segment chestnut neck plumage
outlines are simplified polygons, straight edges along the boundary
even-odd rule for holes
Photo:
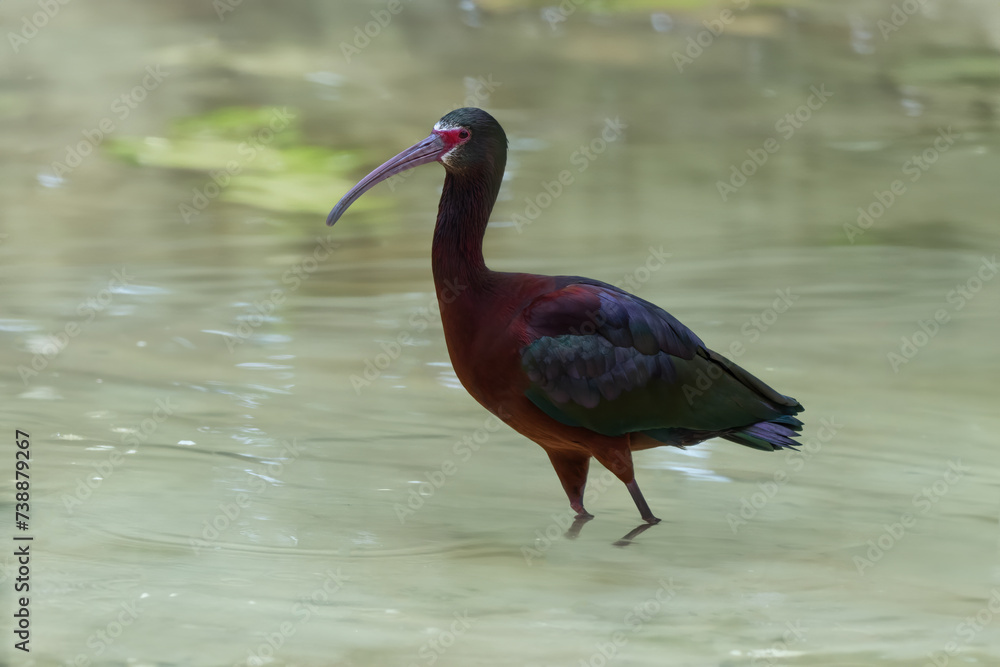
[[[441,319],[452,365],[461,382],[475,399],[495,413],[496,398],[492,396],[490,384],[482,374],[482,344],[496,340],[495,331],[488,326],[489,318],[498,316],[498,300],[504,293],[499,276],[506,275],[493,272],[486,267],[483,257],[482,244],[490,214],[500,189],[504,165],[503,158],[497,164],[489,159],[463,170],[448,169],[442,193],[432,247],[432,267]],[[487,378],[496,379],[495,375],[487,374]]]
[[[455,291],[455,285],[471,288],[473,292],[486,288],[491,272],[486,266],[483,258],[482,245],[490,214],[500,189],[505,161],[505,159],[485,161],[479,165],[458,171],[447,170],[432,244],[432,267],[439,300],[444,290]]]

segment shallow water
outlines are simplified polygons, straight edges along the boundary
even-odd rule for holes
[[[1000,10],[991,2],[928,2],[921,13],[895,18],[889,2],[640,3],[559,13],[538,3],[491,0],[480,4],[408,3],[348,61],[341,48],[387,4],[234,6],[220,18],[209,4],[67,4],[1,65],[3,230],[0,324],[4,424],[31,434],[31,583],[31,654],[18,652],[4,629],[3,662],[20,665],[845,665],[994,664],[1000,661],[996,345],[1000,281],[995,280]],[[442,170],[430,165],[369,193],[332,231],[322,219],[355,178],[426,134],[443,112],[466,103],[497,115],[512,141],[507,178],[485,244],[495,269],[586,275],[622,285],[669,310],[714,347],[806,406],[803,452],[768,455],[721,441],[636,454],[637,477],[661,523],[620,545],[639,519],[626,490],[594,464],[587,507],[598,516],[569,540],[566,499],[541,449],[495,421],[464,392],[451,368],[435,306],[428,257]],[[2,572],[7,629],[14,609],[15,557],[7,555]],[[10,27],[38,9],[22,2],[0,8]],[[230,160],[239,172],[216,191],[207,184]],[[718,38],[703,32],[729,8],[734,17]],[[59,168],[82,140],[91,145],[76,167]],[[688,63],[688,37],[708,44]],[[561,171],[573,180],[552,198]],[[2,499],[14,511],[10,481]]]

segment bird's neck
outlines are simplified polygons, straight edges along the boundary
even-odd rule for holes
[[[482,244],[490,214],[499,191],[504,167],[501,163],[498,169],[487,168],[455,174],[448,172],[445,179],[434,235],[432,250],[432,267],[439,300],[454,299],[455,294],[471,287],[473,293],[484,288],[488,280],[490,272],[483,259]]]
[[[491,316],[496,316],[497,274],[489,270],[484,263],[482,245],[490,213],[499,191],[503,168],[502,162],[496,171],[483,169],[458,173],[448,172],[445,179],[432,246],[432,267],[442,324],[452,365],[459,379],[476,400],[489,408],[488,385],[483,383],[476,360],[481,357],[481,345],[483,337],[493,340],[496,332],[489,326]]]

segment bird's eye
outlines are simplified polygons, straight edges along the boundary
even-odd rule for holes
[[[468,139],[470,135],[469,131],[462,129],[458,134],[459,138],[463,140]]]

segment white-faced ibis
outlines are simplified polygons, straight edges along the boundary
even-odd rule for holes
[[[355,200],[381,180],[424,163],[441,162],[446,173],[433,240],[432,267],[446,341],[455,373],[469,393],[485,408],[545,450],[579,519],[591,518],[582,504],[590,459],[594,457],[626,485],[644,521],[657,523],[635,480],[631,451],[666,445],[685,447],[716,437],[764,451],[792,448],[803,423],[795,416],[803,407],[709,348],[686,326],[657,306],[604,282],[575,276],[551,276],[491,271],[483,262],[482,243],[489,218],[500,188],[507,155],[507,137],[495,118],[478,108],[462,108],[445,115],[434,127],[431,135],[378,167],[348,192],[332,210],[327,221],[332,226]]]

